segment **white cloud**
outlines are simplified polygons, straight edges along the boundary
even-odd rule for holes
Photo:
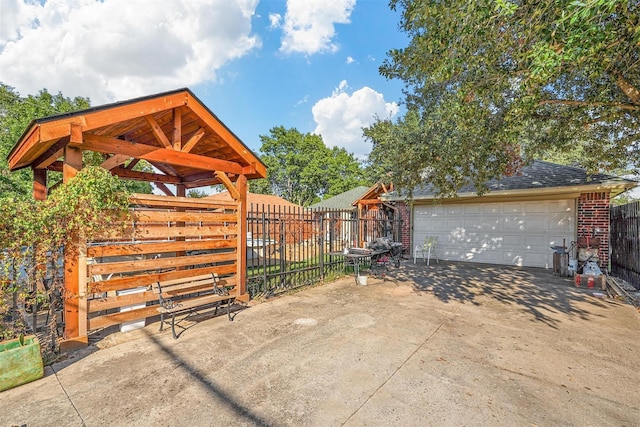
[[[348,64],[350,64],[356,61],[355,60],[353,57],[349,56],[348,56],[346,60],[347,65]]]
[[[258,0],[132,0],[49,0],[41,4],[16,0],[1,0],[2,4],[2,17],[0,23],[0,81],[14,87],[23,95],[35,93],[43,87],[54,93],[60,91],[66,96],[89,96],[94,105],[215,80],[217,71],[227,63],[260,46],[260,39],[251,33],[251,22]]]
[[[282,44],[280,50],[287,53],[302,53],[308,55],[323,52],[334,52],[338,50],[338,46],[332,41],[336,33],[334,24],[346,24],[350,22],[350,17],[356,2],[355,0],[287,0],[287,10],[284,19]]]
[[[329,97],[319,100],[312,108],[313,117],[317,125],[313,133],[321,135],[326,145],[342,147],[354,154],[359,158],[364,158],[371,151],[371,145],[364,139],[362,128],[370,126],[378,118],[383,119],[392,118],[399,112],[399,105],[394,102],[385,102],[383,94],[365,86],[349,95],[346,90],[350,88],[344,79]]]
[[[282,17],[281,15],[277,13],[272,13],[274,14],[269,14],[270,28],[279,28],[281,25],[281,21]]]

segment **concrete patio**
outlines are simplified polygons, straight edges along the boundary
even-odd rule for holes
[[[575,288],[571,280],[552,276],[550,271],[475,264],[446,263],[414,265],[407,261],[393,271],[396,281],[371,279],[367,286],[357,286],[352,277],[267,301],[238,313],[233,323],[222,316],[198,322],[174,341],[169,330],[157,333],[157,323],[127,334],[115,333],[47,369],[45,379],[0,393],[0,425],[56,426],[137,425],[387,426],[432,425],[636,425],[640,419],[638,399],[640,340],[640,314],[630,305],[593,296],[593,289]]]

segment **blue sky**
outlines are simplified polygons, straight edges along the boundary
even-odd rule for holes
[[[280,125],[320,134],[327,145],[343,147],[363,159],[372,147],[363,140],[361,128],[370,125],[375,117],[394,118],[401,114],[402,82],[388,80],[378,74],[378,69],[390,49],[404,47],[408,43],[405,34],[398,31],[399,14],[390,10],[386,0],[52,0],[46,1],[0,0],[0,81],[14,87],[23,97],[44,88],[53,93],[90,97],[93,106],[187,86],[233,131],[252,149],[258,153],[260,145],[259,135],[268,134],[270,128]]]

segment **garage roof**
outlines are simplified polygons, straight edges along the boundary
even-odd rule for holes
[[[357,208],[352,204],[369,191],[369,187],[363,186],[359,186],[350,190],[349,190],[327,199],[321,201],[310,206],[310,208],[337,209],[353,210]]]
[[[589,175],[584,169],[537,160],[528,165],[523,167],[518,175],[511,176],[496,180],[490,180],[487,184],[490,192],[482,197],[493,196],[505,196],[535,194],[569,194],[593,191],[611,191],[611,197],[638,186],[638,182],[606,174],[597,174]],[[413,200],[424,200],[438,198],[432,187],[414,188],[413,193]],[[478,197],[476,188],[472,185],[467,185],[459,190],[458,197]],[[387,200],[398,200],[403,199],[395,192]]]

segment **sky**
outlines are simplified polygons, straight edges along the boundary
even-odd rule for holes
[[[321,135],[326,145],[342,147],[360,159],[365,159],[372,146],[362,137],[362,128],[371,125],[375,119],[396,119],[402,112],[402,82],[383,78],[378,71],[389,50],[407,46],[408,38],[398,28],[400,14],[390,10],[386,0],[15,0],[0,0],[0,82],[14,87],[23,97],[43,89],[69,97],[88,97],[94,106],[187,87],[252,150],[259,155],[260,135],[268,135],[271,128],[278,126]]]

